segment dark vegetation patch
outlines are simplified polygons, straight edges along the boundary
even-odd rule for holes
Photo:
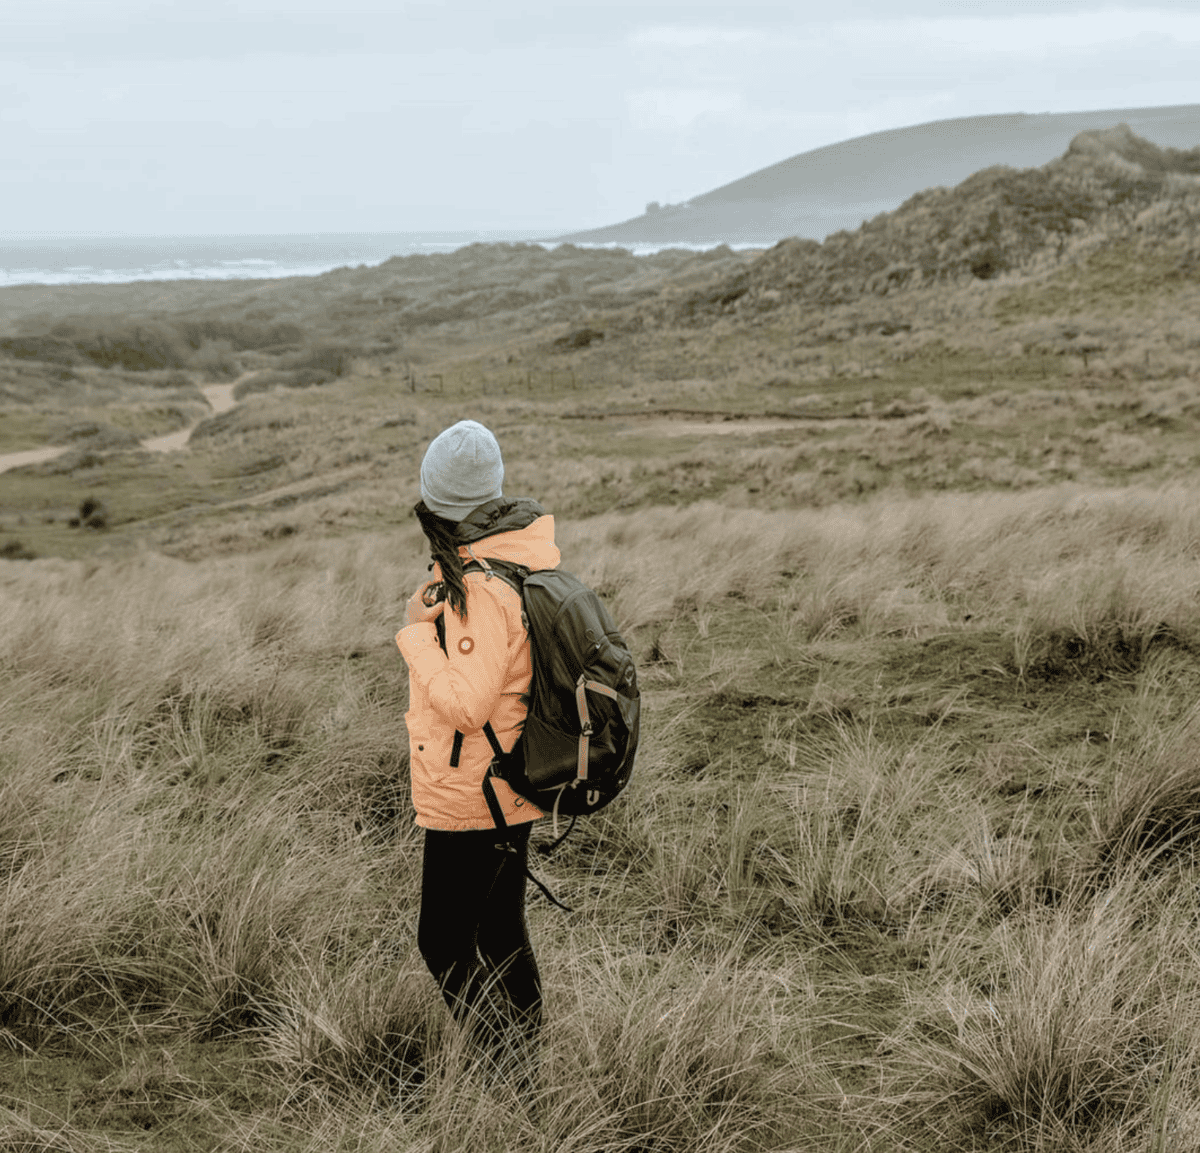
[[[1116,782],[1101,823],[1094,849],[1095,885],[1108,884],[1120,870],[1134,867],[1144,871],[1159,871],[1172,862],[1181,862],[1185,868],[1194,867],[1200,835],[1200,726],[1194,724],[1155,757],[1130,767]]]
[[[82,527],[97,530],[102,530],[108,527],[108,510],[102,501],[93,497],[87,497],[80,504],[77,515],[69,519],[68,523],[70,527]]]
[[[678,318],[684,322],[689,322],[701,317],[731,311],[732,307],[749,291],[750,278],[748,273],[740,273],[729,280],[715,287],[689,294],[678,307]]]
[[[261,431],[276,432],[295,427],[296,417],[285,409],[272,407],[240,406],[201,421],[192,431],[191,440],[219,439],[235,434]]]
[[[73,342],[49,336],[4,337],[0,341],[0,351],[15,359],[40,361],[48,364],[73,365],[82,363],[84,359],[81,351]]]
[[[17,1151],[44,1151],[107,1147],[115,1139],[122,1143],[131,1138],[141,1147],[147,1140],[158,1153],[192,1153],[196,1150],[219,1148],[226,1136],[224,1116],[228,1110],[270,1108],[277,1095],[257,1073],[260,1060],[245,1039],[201,1042],[171,1039],[166,1046],[149,1044],[137,1028],[153,1033],[161,1024],[148,1013],[137,1020],[129,1037],[121,1038],[113,1053],[99,1056],[95,1042],[58,1037],[32,1051],[0,1048],[0,1079],[7,1087],[13,1106],[3,1128],[5,1147]]]
[[[1050,682],[1066,679],[1081,679],[1093,682],[1114,677],[1128,677],[1137,673],[1152,652],[1166,648],[1177,648],[1187,652],[1191,650],[1190,644],[1165,623],[1149,629],[1130,629],[1117,621],[1100,622],[1087,636],[1070,630],[1050,630],[1033,639],[1030,655],[1022,667],[1010,659],[1010,668],[1026,678]]]
[[[602,330],[586,326],[575,329],[563,336],[556,339],[553,343],[555,347],[566,349],[577,349],[589,347],[593,343],[604,339],[605,334]]]
[[[85,442],[48,461],[23,467],[19,472],[42,477],[73,477],[81,473],[103,470],[119,462],[127,463],[148,455],[140,447],[131,451],[90,445]]]
[[[256,458],[241,463],[237,468],[237,476],[251,476],[281,468],[286,464],[286,458],[278,453]]]
[[[307,371],[324,374],[329,378],[341,377],[349,371],[355,352],[349,346],[330,344],[322,344],[315,347],[297,352],[285,358],[283,368],[302,372]]]
[[[133,448],[139,445],[139,438],[129,430],[103,422],[90,421],[71,424],[60,431],[52,433],[53,440],[59,444],[65,443],[76,444],[94,451]]]

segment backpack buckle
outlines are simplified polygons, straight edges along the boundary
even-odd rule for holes
[[[477,563],[485,573],[485,580],[491,581],[493,575],[491,567],[487,563],[486,559],[480,558],[475,555],[471,546],[467,544],[466,550],[472,562]]]

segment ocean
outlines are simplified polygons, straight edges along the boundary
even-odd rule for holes
[[[23,284],[64,285],[94,283],[123,283],[148,280],[272,278],[317,275],[339,267],[380,264],[393,256],[451,252],[472,243],[535,242],[545,233],[509,231],[461,231],[453,232],[325,233],[290,235],[248,235],[135,237],[80,235],[17,235],[0,233],[0,287]],[[663,245],[625,245],[637,254],[651,253]]]
[[[396,255],[448,252],[475,242],[526,241],[536,239],[537,233],[465,231],[457,232],[324,233],[289,235],[234,235],[131,237],[125,236],[0,234],[0,286],[28,284],[122,283],[143,280],[272,278],[319,274],[342,266],[376,265]]]

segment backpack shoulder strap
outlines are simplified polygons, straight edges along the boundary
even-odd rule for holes
[[[529,633],[529,623],[525,608],[523,590],[525,578],[530,575],[531,570],[522,565],[488,558],[482,560],[474,558],[464,565],[464,573],[482,571],[486,573],[486,579],[490,579],[494,576],[502,580],[516,591],[521,601],[521,620],[527,634]]]
[[[463,573],[484,571],[487,575],[485,579],[490,579],[494,575],[505,581],[520,594],[523,588],[525,578],[530,575],[531,570],[523,565],[491,558],[475,558],[472,553],[472,559],[463,565]]]

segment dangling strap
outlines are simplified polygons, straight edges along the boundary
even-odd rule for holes
[[[540,845],[536,846],[537,851],[544,856],[550,856],[560,844],[564,842],[573,830],[578,814],[572,814],[572,819],[567,830],[550,845]],[[555,812],[557,816],[557,799],[556,797]],[[557,826],[555,826],[555,834],[557,834]]]
[[[543,883],[535,876],[531,872],[526,863],[525,868],[525,874],[542,892],[553,904],[570,913],[574,912],[573,908],[566,905],[554,897]]]
[[[544,884],[530,871],[527,862],[523,867],[525,876],[535,884],[551,903],[568,912],[575,912],[572,908],[557,900]],[[496,848],[504,852],[517,853],[516,847],[508,842],[496,842]]]
[[[501,830],[509,827],[504,817],[495,788],[494,778],[499,776],[498,769],[499,760],[504,754],[490,722],[484,722],[483,731],[493,749],[494,759],[489,765],[482,786],[485,798],[496,829]],[[524,867],[525,874],[543,893],[552,903],[568,912],[574,912],[572,908],[557,900],[540,880],[531,873],[527,861]],[[551,850],[561,843],[573,829],[575,817],[573,815],[571,824],[566,833],[551,846]],[[498,842],[496,847],[515,852],[515,848],[506,842]],[[557,836],[557,817],[558,797],[554,809],[554,831]],[[561,798],[562,788],[557,795]]]

